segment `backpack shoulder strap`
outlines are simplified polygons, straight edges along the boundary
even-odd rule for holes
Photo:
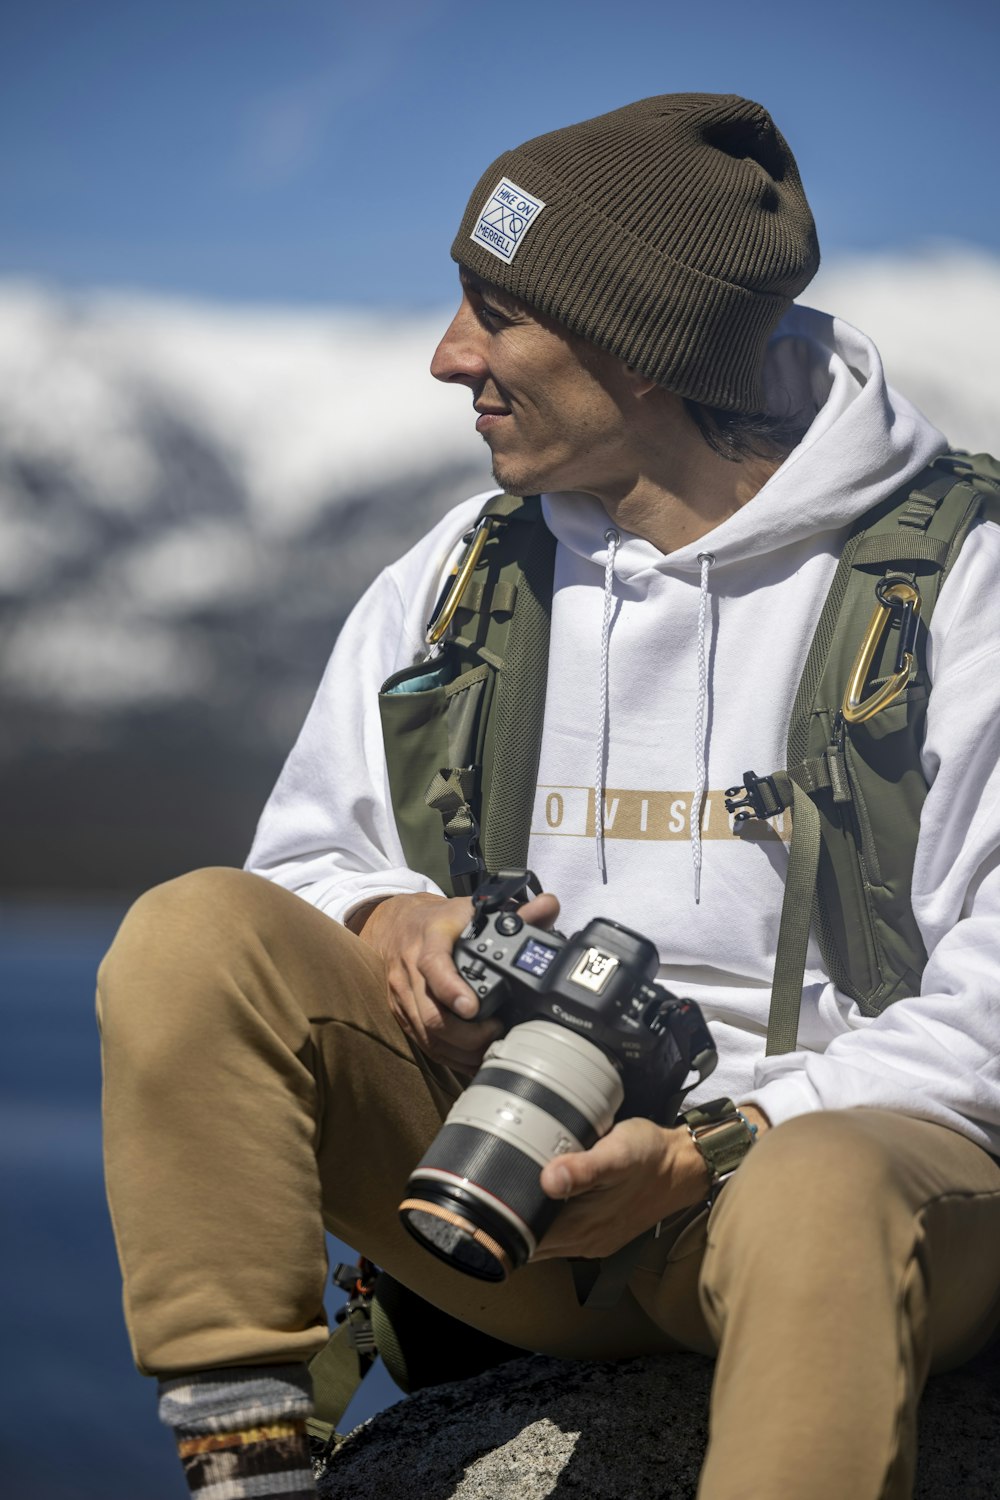
[[[555,539],[543,521],[540,496],[524,500],[505,517],[498,548],[492,597],[496,602],[498,587],[508,591],[509,609],[502,640],[488,643],[499,659],[495,698],[482,756],[482,816],[484,864],[489,871],[526,868],[529,836],[537,778],[548,671]],[[505,612],[493,606],[490,621]]]
[[[789,765],[805,757],[816,701],[825,677],[827,690],[846,687],[846,667],[854,662],[857,626],[867,624],[866,610],[870,612],[870,594],[866,580],[888,570],[921,574],[921,616],[926,630],[942,582],[970,529],[980,515],[1000,519],[1000,463],[986,455],[940,454],[915,482],[857,520],[847,540],[817,627],[792,709],[788,737]]]
[[[768,1036],[768,1053],[792,1050],[796,1044],[803,974],[811,922],[830,977],[867,1015],[877,1014],[893,1001],[918,991],[926,954],[909,899],[921,807],[927,790],[920,762],[929,687],[926,666],[927,628],[943,581],[975,520],[1000,517],[1000,465],[987,456],[944,454],[906,488],[861,518],[848,537],[809,651],[788,726],[787,769],[762,778],[747,774],[742,801],[729,800],[746,815],[768,817],[791,807],[792,841],[777,953]]]
[[[381,691],[380,704],[391,799],[408,864],[459,895],[473,891],[485,869],[525,867],[538,762],[546,688],[555,539],[543,522],[540,498],[499,495],[487,502],[468,536],[468,548],[443,593],[428,628],[431,658],[390,678]]]

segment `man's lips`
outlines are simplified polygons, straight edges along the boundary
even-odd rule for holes
[[[480,411],[475,425],[478,433],[484,434],[493,428],[509,416],[508,412],[494,409]]]

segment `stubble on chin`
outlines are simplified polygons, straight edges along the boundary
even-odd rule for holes
[[[531,473],[523,468],[519,470],[510,463],[498,458],[494,455],[491,461],[492,476],[496,485],[507,494],[518,496],[532,495],[540,492],[538,485],[534,483]]]
[[[506,493],[517,493],[516,489],[512,489],[510,483],[510,477],[499,461],[494,458],[491,464],[492,477],[496,486],[501,489]]]

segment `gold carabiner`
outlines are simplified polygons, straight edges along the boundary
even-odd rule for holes
[[[859,723],[869,719],[893,702],[906,687],[914,671],[915,659],[909,647],[912,643],[921,601],[919,591],[909,583],[901,580],[880,583],[876,590],[878,603],[854,662],[841,707],[841,714],[848,723]],[[879,645],[889,624],[890,618],[898,609],[905,613],[901,629],[908,632],[902,639],[896,672],[866,699],[862,700],[861,695]]]
[[[474,532],[466,552],[457,568],[453,582],[427,625],[425,639],[428,645],[434,646],[442,639],[450,624],[492,529],[494,516],[486,516],[480,520]]]

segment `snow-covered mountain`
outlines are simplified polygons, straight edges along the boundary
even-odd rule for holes
[[[161,775],[172,774],[193,745],[213,744],[220,769],[257,757],[262,768],[245,801],[253,805],[295,732],[340,621],[365,583],[452,502],[489,482],[466,391],[441,389],[426,371],[444,317],[322,310],[235,308],[118,293],[67,293],[31,284],[0,282],[0,701],[0,759],[8,787],[41,757],[49,767],[37,796],[51,801],[73,754],[73,775],[89,754],[132,766],[159,754]],[[963,447],[1000,448],[1000,261],[953,246],[908,257],[843,262],[822,270],[807,300],[865,328],[880,344],[891,378]],[[184,806],[191,777],[179,773],[171,808]],[[63,820],[88,792],[64,790]],[[32,799],[7,807],[0,791],[0,816],[19,816]]]
[[[489,476],[464,391],[443,391],[426,373],[442,318],[331,312],[233,309],[117,294],[72,295],[0,283],[0,592],[6,628],[0,656],[0,689],[15,700],[60,701],[83,710],[112,712],[224,691],[228,670],[208,639],[226,622],[258,610],[278,632],[308,622],[325,638],[374,568],[407,545],[429,515]],[[867,260],[822,270],[809,300],[864,327],[879,341],[892,378],[962,446],[985,447],[1000,436],[1000,262],[954,249],[907,259]]]
[[[342,313],[239,310],[109,294],[80,296],[9,284],[0,288],[0,595],[8,628],[0,660],[0,685],[15,698],[73,703],[81,709],[111,712],[224,690],[224,664],[214,658],[205,635],[255,609],[277,629],[290,622],[315,621],[324,638],[379,562],[413,538],[428,513],[489,478],[467,403],[439,392],[426,370],[438,321]]]
[[[823,266],[802,300],[846,319],[872,336],[879,347],[891,382],[917,404],[947,435],[955,447],[996,453],[1000,447],[1000,258],[956,246],[943,246],[906,257],[889,256],[837,261]]]

